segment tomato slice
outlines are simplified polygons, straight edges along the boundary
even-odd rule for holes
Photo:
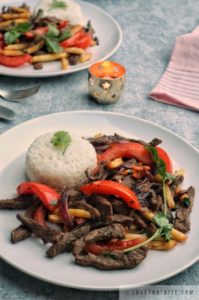
[[[84,250],[95,255],[99,255],[103,253],[103,252],[117,250],[122,250],[130,248],[139,244],[140,244],[145,241],[145,238],[138,237],[131,240],[119,240],[115,242],[102,243],[98,243],[88,244],[85,246]]]
[[[112,160],[120,157],[123,158],[129,158],[134,157],[140,161],[141,161],[146,164],[152,164],[151,155],[148,150],[146,150],[144,146],[141,144],[134,142],[128,142],[130,143],[118,144],[120,143],[111,145],[108,149],[98,156],[98,161],[100,162],[104,161],[108,162]]]
[[[39,198],[45,207],[51,211],[53,211],[56,207],[56,205],[60,197],[60,195],[52,188],[44,184],[39,183],[35,182],[22,182],[17,188],[17,193],[20,195],[34,195],[38,197],[36,198]]]
[[[74,45],[75,47],[85,49],[91,46],[92,40],[91,35],[89,33],[85,33],[87,34],[79,40],[76,41]]]
[[[82,30],[79,31],[72,36],[61,42],[60,45],[61,47],[66,48],[75,46],[75,43],[79,40],[85,36],[85,32]]]
[[[98,180],[100,181],[95,181],[93,182],[80,187],[80,189],[84,194],[88,195],[97,194],[114,195],[120,198],[126,202],[129,207],[139,210],[141,206],[137,197],[135,193],[130,189],[126,186],[120,183],[110,180]]]
[[[30,55],[26,54],[27,55],[17,56],[11,56],[13,57],[8,56],[0,55],[0,65],[3,65],[9,67],[17,67],[22,65],[26,63],[31,61],[32,57]]]
[[[103,161],[108,162],[115,159],[120,157],[123,158],[129,158],[133,157],[147,165],[149,165],[153,163],[152,157],[150,153],[145,147],[144,145],[134,142],[128,142],[130,143],[118,144],[120,143],[110,145],[110,147],[102,153],[103,154],[98,155],[98,161],[99,163]],[[173,169],[172,164],[172,162],[169,156],[166,152],[166,151],[161,148],[157,146],[155,148],[157,149],[158,155],[165,163],[167,172],[172,173]]]
[[[62,20],[57,26],[57,27],[59,30],[65,28],[69,23],[69,21],[67,20]]]
[[[166,152],[165,150],[160,147],[156,146],[156,148],[159,158],[160,158],[164,161],[166,166],[166,170],[168,173],[172,173],[173,171],[172,161],[171,160],[169,156]]]

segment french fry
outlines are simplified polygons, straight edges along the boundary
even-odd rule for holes
[[[1,53],[2,54],[6,56],[19,56],[24,55],[24,52],[20,50],[2,50]]]
[[[79,62],[82,63],[83,63],[91,59],[92,58],[92,54],[90,53],[83,53],[80,57]]]
[[[82,209],[70,208],[68,210],[69,214],[73,217],[77,217],[86,219],[90,219],[91,217],[90,213],[87,211]],[[48,215],[48,219],[50,222],[57,223],[63,223],[63,219],[60,215],[56,214],[50,214]]]
[[[31,54],[39,50],[43,47],[44,43],[43,39],[42,41],[41,41],[34,45],[24,50],[25,53],[30,54]]]
[[[122,165],[123,163],[123,162],[122,158],[118,158],[114,160],[109,162],[107,165],[108,168],[110,169],[114,169]]]
[[[147,235],[145,234],[138,234],[130,233],[126,233],[125,235],[125,239],[130,240],[138,238],[142,238],[143,240],[143,241],[148,239]]]
[[[62,70],[66,70],[67,69],[69,64],[67,58],[61,58],[61,66]]]
[[[21,19],[25,19],[30,17],[31,15],[31,13],[29,12],[23,12],[25,13],[14,14],[10,13],[0,14],[0,18],[2,18],[4,20],[8,20]]]
[[[167,182],[165,184],[165,195],[168,207],[172,209],[175,208],[176,205],[175,204],[170,188]]]
[[[146,211],[146,209],[142,209],[140,212],[144,218],[150,221],[152,221],[152,220],[155,215],[156,214],[151,211],[147,209]]]
[[[28,9],[28,8],[17,7],[15,6],[11,6],[11,10],[18,13],[23,13],[30,12]]]
[[[177,241],[173,240],[171,240],[167,242],[163,241],[153,240],[155,241],[153,241],[148,244],[149,248],[149,249],[154,250],[161,250],[165,251],[173,249],[177,244]]]
[[[18,44],[12,44],[5,47],[4,46],[4,50],[22,50],[27,48],[29,44],[25,43],[20,43]]]
[[[172,228],[171,233],[172,238],[177,241],[179,242],[183,242],[187,240],[187,235],[186,235],[180,231],[174,228]],[[155,215],[155,213],[153,213],[153,212],[149,210],[144,209],[140,211],[143,217],[150,221],[152,221],[152,220]]]
[[[51,215],[48,215],[48,221],[56,224],[63,223],[63,218],[62,220],[61,216],[53,214],[49,214]]]
[[[67,47],[69,48],[65,48],[64,51],[71,54],[79,54],[80,55],[84,53],[84,50],[82,48],[72,47]]]
[[[40,55],[36,55],[32,57],[32,63],[41,62],[46,62],[51,61],[58,60],[62,58],[66,58],[67,56],[68,55],[64,52],[63,54],[63,52],[61,53],[45,54]]]
[[[19,24],[26,23],[30,20],[26,18],[22,18],[24,19],[16,19],[5,21],[0,23],[0,30],[8,28],[10,25],[14,23],[15,24]]]
[[[71,36],[72,35],[73,35],[82,29],[82,26],[79,24],[75,25],[70,29]]]
[[[174,228],[173,228],[171,232],[171,235],[173,239],[179,242],[183,242],[187,240],[188,236],[187,238],[187,235],[186,235],[180,231]]]

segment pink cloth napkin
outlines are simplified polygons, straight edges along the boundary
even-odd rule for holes
[[[172,105],[178,106],[196,111],[199,111],[199,25],[193,32],[177,37],[176,41],[170,60],[169,64],[165,72],[153,90],[149,93],[149,98]]]

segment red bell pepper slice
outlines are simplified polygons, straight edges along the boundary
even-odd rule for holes
[[[166,152],[166,151],[161,148],[157,146],[154,148],[156,148],[159,158],[160,158],[165,162],[166,170],[169,173],[173,173],[173,169],[172,162],[169,156]]]
[[[129,158],[134,157],[145,164],[151,164],[152,162],[151,155],[149,151],[145,149],[144,145],[134,142],[129,142],[127,143],[117,143],[112,145],[105,151],[102,154],[98,155],[98,161],[100,162],[104,161],[108,162],[115,159],[120,157],[123,158]]]
[[[59,30],[65,28],[69,23],[69,21],[67,20],[64,20],[60,21],[60,22],[57,26],[57,27]]]
[[[74,45],[75,47],[85,49],[91,46],[92,42],[92,39],[90,34],[89,33],[85,33],[85,36],[81,38],[82,39],[76,41]]]
[[[33,220],[37,222],[38,224],[43,226],[46,227],[47,227],[45,220],[46,210],[46,209],[43,205],[39,205],[36,209],[33,214]]]
[[[79,31],[72,36],[61,42],[60,45],[61,47],[66,48],[75,46],[75,43],[79,40],[85,36],[85,32],[82,30]]]
[[[9,67],[17,67],[22,65],[26,63],[26,62],[30,62],[32,58],[30,55],[26,54],[25,55],[19,56],[10,56],[0,55],[0,65],[3,65]]]
[[[108,251],[118,250],[122,250],[130,248],[139,244],[145,241],[147,239],[139,237],[131,240],[119,240],[115,242],[101,243],[99,243],[87,244],[84,248],[85,251],[91,253],[95,255],[100,255],[105,252]]]
[[[103,161],[109,162],[110,161],[120,157],[123,158],[129,158],[134,157],[145,164],[149,165],[153,163],[152,155],[151,154],[145,147],[145,146],[139,143],[134,142],[131,142],[127,143],[121,143],[113,144],[105,151],[102,154],[98,155],[98,161],[99,163]],[[165,163],[167,172],[168,172],[172,173],[173,167],[172,169],[172,164],[171,160],[166,152],[162,148],[158,147],[156,147],[158,154],[159,158],[161,158]]]
[[[103,180],[99,181],[96,181],[85,185],[79,188],[84,194],[88,195],[97,194],[114,195],[122,199],[126,202],[128,206],[134,209],[138,210],[142,207],[141,206],[137,197],[135,193],[130,189],[124,185],[114,181],[108,180]]]
[[[22,182],[17,188],[17,193],[20,195],[25,194],[23,195],[28,195],[28,194],[37,196],[37,198],[39,198],[43,204],[48,210],[53,211],[56,207],[56,205],[60,197],[60,195],[52,188],[44,184],[42,184],[35,182]]]

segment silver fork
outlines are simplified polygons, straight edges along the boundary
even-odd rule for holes
[[[8,101],[18,102],[19,101],[24,98],[31,96],[37,92],[39,90],[40,86],[38,85],[33,87],[21,90],[13,90],[9,91],[3,90],[0,89],[0,96],[4,99]]]

